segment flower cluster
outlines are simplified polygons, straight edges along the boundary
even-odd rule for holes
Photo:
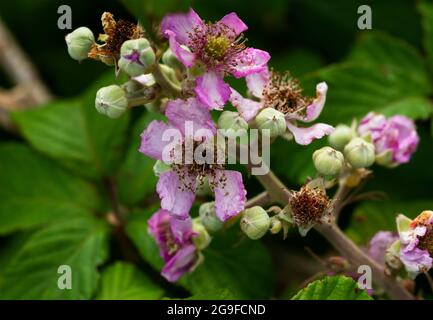
[[[263,208],[258,207],[253,210],[246,210],[246,192],[241,173],[226,168],[227,152],[218,142],[218,129],[234,130],[256,128],[263,134],[293,138],[296,143],[304,145],[333,132],[334,128],[329,125],[321,123],[305,127],[297,124],[315,122],[324,108],[328,88],[325,82],[317,84],[316,96],[312,98],[304,96],[298,82],[287,73],[280,74],[267,68],[271,55],[263,50],[247,47],[243,33],[247,30],[246,24],[234,13],[229,13],[217,22],[204,22],[192,8],[186,13],[167,14],[160,23],[160,35],[168,41],[169,48],[162,53],[161,49],[144,37],[145,32],[139,24],[115,19],[111,13],[105,12],[101,19],[104,32],[96,41],[91,30],[82,26],[66,36],[66,40],[71,57],[79,61],[90,58],[115,67],[117,74],[121,72],[130,77],[124,85],[113,85],[102,88],[97,92],[95,103],[97,111],[111,118],[121,117],[129,108],[141,105],[165,115],[166,121],[151,121],[142,134],[139,152],[156,160],[154,170],[158,178],[156,189],[160,199],[160,208],[148,222],[149,231],[156,241],[165,264],[161,274],[169,281],[176,281],[182,274],[192,271],[200,262],[201,252],[210,242],[209,232],[214,233],[233,217],[242,214],[241,229],[252,239],[259,239],[270,230],[273,234],[286,227],[290,220],[283,214],[271,218]],[[198,191],[208,187],[215,201],[201,205],[199,218],[192,219],[190,213]],[[249,93],[248,99],[229,86],[225,79],[230,76],[238,79],[245,78]],[[327,204],[326,194],[320,204],[324,191],[317,191],[317,197],[309,205],[322,204],[318,211],[325,208]],[[223,111],[215,123],[211,115],[212,110],[222,111],[229,102],[236,111]],[[216,154],[219,161],[208,161],[208,156]],[[302,211],[302,204],[298,203],[293,212]],[[318,221],[322,212],[318,212],[313,221]],[[295,214],[294,219],[302,218]]]

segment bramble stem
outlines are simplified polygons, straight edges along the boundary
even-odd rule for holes
[[[386,275],[383,268],[378,263],[373,260],[345,235],[334,222],[327,224],[316,224],[315,229],[328,240],[341,255],[345,257],[355,266],[366,265],[372,269],[373,281],[383,288],[388,293],[391,298],[401,300],[410,300],[414,299],[413,295],[408,292],[402,285],[393,278]],[[271,170],[268,174],[256,177],[264,187],[272,198],[284,206],[286,205],[291,195],[290,193],[284,185]],[[337,204],[340,199],[336,199]]]

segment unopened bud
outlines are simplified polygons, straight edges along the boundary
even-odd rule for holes
[[[210,243],[211,241],[211,237],[202,223],[201,223],[199,218],[195,218],[197,219],[193,219],[192,226],[192,230],[195,234],[192,238],[193,243],[194,243],[198,250],[202,250],[206,248]]]
[[[344,149],[344,153],[346,160],[350,163],[353,168],[363,168],[371,166],[375,160],[375,148],[373,144],[368,142],[361,138],[354,138],[346,145]]]
[[[271,220],[268,214],[262,207],[258,206],[254,206],[254,207],[244,210],[240,223],[240,227],[243,232],[252,240],[256,240],[264,236],[270,228]]]
[[[128,101],[125,94],[124,90],[120,86],[116,85],[112,85],[99,89],[96,95],[95,106],[98,112],[102,114],[106,115],[111,118],[118,118],[127,110],[128,106]]]
[[[163,63],[171,68],[176,69],[180,69],[184,68],[183,64],[177,59],[170,48],[168,48],[164,53],[162,56],[162,61]]]
[[[90,50],[92,46],[95,42],[94,36],[92,32],[89,28],[85,27],[79,27],[72,32],[65,36],[65,40],[68,48],[68,52],[71,57],[75,60],[81,61],[87,58]]]
[[[271,218],[270,231],[272,234],[276,234],[280,232],[283,226],[282,227],[282,222],[280,220],[277,216],[275,216]]]
[[[261,130],[265,133],[268,132],[270,137],[275,137],[283,134],[286,130],[286,123],[284,114],[278,111],[273,108],[265,108],[256,116],[255,120],[258,127]]]
[[[144,73],[147,73],[155,63],[155,53],[148,40],[143,38],[138,39],[128,40],[122,44],[120,53],[119,68],[125,72],[129,75],[133,77],[138,76]]]
[[[216,215],[215,207],[215,203],[213,202],[209,202],[202,204],[199,209],[199,215],[201,223],[205,226],[205,228],[211,232],[216,232],[220,230],[223,226],[224,224]]]
[[[343,166],[344,161],[344,157],[342,153],[330,147],[324,147],[315,151],[313,154],[313,160],[315,167],[320,174],[327,176],[333,176],[338,174],[341,170]]]
[[[338,150],[344,150],[344,148],[352,139],[356,137],[356,133],[354,129],[346,125],[337,125],[333,133],[328,137],[329,142],[332,147]]]

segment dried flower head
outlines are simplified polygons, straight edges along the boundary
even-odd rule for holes
[[[318,184],[318,180],[313,180],[313,181],[304,186],[298,191],[292,193],[289,203],[293,222],[298,227],[301,234],[304,235],[317,223],[321,223],[329,220],[328,214],[331,203],[324,188]]]
[[[96,60],[100,60],[105,62],[117,60],[119,56],[122,44],[127,40],[136,39],[143,37],[144,32],[141,26],[131,22],[123,20],[116,21],[111,13],[107,12],[104,12],[101,18],[104,34],[99,36],[99,40],[103,42],[102,44],[94,44],[89,54],[89,57]]]

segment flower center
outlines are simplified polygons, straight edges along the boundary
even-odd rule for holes
[[[207,43],[204,49],[207,55],[212,58],[216,60],[220,60],[225,54],[230,46],[230,41],[227,37],[223,36],[208,36],[207,41]]]
[[[293,193],[293,194],[289,202],[292,211],[295,224],[302,227],[306,227],[313,223],[319,222],[329,205],[329,199],[326,194],[324,190],[317,188],[310,188],[303,186],[300,191]]]
[[[285,114],[295,112],[295,111],[304,109],[311,103],[312,99],[302,96],[302,88],[301,88],[298,81],[292,77],[291,77],[289,73],[280,74],[272,71],[270,80],[263,92],[264,103],[265,107],[271,107]]]

